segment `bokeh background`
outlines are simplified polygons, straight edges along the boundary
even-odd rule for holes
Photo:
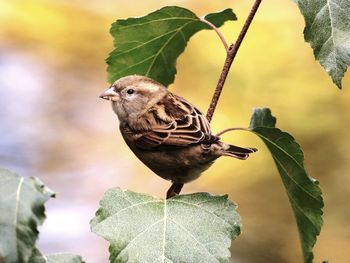
[[[89,232],[89,221],[98,207],[98,203],[107,189],[116,186],[163,197],[170,184],[156,176],[139,162],[123,142],[118,130],[118,122],[108,102],[100,100],[97,96],[108,86],[105,59],[112,48],[112,39],[109,33],[110,24],[118,18],[144,15],[165,5],[178,5],[189,8],[199,15],[231,7],[237,13],[239,21],[226,23],[222,30],[229,41],[235,40],[253,1],[218,1],[170,0],[166,1],[82,0],[1,0],[0,5],[0,165],[26,176],[36,175],[59,194],[47,203],[47,219],[41,230],[38,246],[45,253],[64,251],[81,254],[88,263],[108,262],[107,242]],[[346,262],[350,261],[350,205],[350,155],[350,74],[345,77],[342,91],[338,90],[318,63],[314,61],[311,48],[302,38],[304,21],[293,1],[268,0],[263,2],[234,63],[212,123],[212,130],[216,132],[228,127],[246,127],[253,107],[269,106],[278,120],[278,127],[293,134],[302,147],[306,157],[305,163],[310,175],[320,181],[325,196],[324,226],[315,249],[315,261]],[[225,141],[240,145],[258,147],[260,151],[244,162],[222,157],[199,179],[185,186],[184,193],[205,191],[217,194],[229,193],[231,199],[238,203],[243,222],[243,234],[232,244],[232,262],[248,263],[287,262],[302,262],[296,226],[278,174],[271,157],[259,139],[248,133],[234,132],[224,136]],[[178,74],[171,90],[184,96],[206,111],[226,54],[214,32],[206,31],[193,37],[184,53],[177,62]]]

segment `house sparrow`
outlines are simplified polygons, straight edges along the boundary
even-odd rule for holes
[[[200,110],[183,98],[172,93],[163,85],[147,77],[135,75],[119,78],[112,86],[100,95],[101,99],[111,100],[113,109],[120,121],[120,131],[126,143],[138,158],[157,175],[173,183],[167,193],[167,199],[181,192],[182,185],[198,178],[202,172],[209,168],[218,157],[228,156],[243,160],[248,158],[249,154],[255,152],[255,148],[244,148],[224,143],[216,136],[211,133],[209,123]]]

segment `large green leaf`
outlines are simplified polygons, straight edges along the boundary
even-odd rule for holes
[[[30,259],[29,263],[84,263],[84,262],[80,256],[74,254],[68,253],[59,253],[47,255],[42,255],[39,250],[35,249],[34,249],[32,257]]]
[[[310,43],[314,51],[315,58],[320,61],[321,64],[332,78],[333,82],[341,89],[341,81],[350,63],[350,0],[296,0],[302,14],[303,14],[306,24],[304,32],[305,40]]]
[[[100,207],[91,223],[92,231],[110,242],[110,262],[136,262],[143,263],[150,262],[154,263],[161,262],[189,262],[193,263],[214,262],[227,262],[230,255],[229,249],[231,241],[240,234],[240,218],[235,210],[236,206],[228,200],[227,196],[213,196],[207,193],[199,193],[187,195],[181,195],[165,200],[152,196],[114,188],[108,191],[100,203]]]
[[[27,178],[21,177],[7,170],[0,168],[0,259],[7,263],[28,262],[34,248],[38,235],[37,226],[42,224],[45,218],[44,209],[44,204],[49,198],[55,196],[51,190],[44,186],[42,182],[38,179],[33,177]]]
[[[254,109],[251,119],[250,127],[251,131],[261,138],[270,151],[277,167],[284,185],[295,216],[299,232],[304,258],[304,262],[312,262],[313,258],[312,249],[316,241],[316,236],[319,235],[323,221],[322,220],[322,210],[323,206],[322,193],[318,183],[316,180],[308,176],[303,163],[304,159],[302,150],[298,144],[291,135],[275,127],[276,119],[271,114],[270,109],[265,108],[261,109]]]
[[[212,28],[200,20],[194,13],[187,9],[174,6],[169,6],[160,9],[143,17],[131,18],[124,20],[117,20],[112,26],[110,31],[114,39],[114,50],[107,59],[108,69],[108,80],[112,83],[119,78],[128,75],[135,74],[147,76],[167,86],[174,81],[176,70],[175,64],[177,58],[184,50],[191,36],[197,32],[204,29],[210,29]],[[205,19],[211,22],[218,27],[224,24],[225,21],[237,19],[231,9],[226,9],[221,12],[207,15]]]

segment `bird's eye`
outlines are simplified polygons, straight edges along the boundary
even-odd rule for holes
[[[134,94],[135,90],[130,88],[130,89],[127,90],[127,94],[131,95]]]

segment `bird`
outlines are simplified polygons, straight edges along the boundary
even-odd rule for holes
[[[149,169],[162,178],[173,182],[166,195],[167,199],[179,194],[184,184],[196,179],[213,164],[215,160],[222,156],[228,156],[243,160],[247,158],[258,149],[247,147],[241,147],[225,143],[217,136],[212,133],[208,120],[198,108],[185,99],[171,92],[162,84],[150,78],[139,75],[129,75],[116,80],[110,87],[101,94],[100,98],[111,101],[112,108],[118,117],[120,131],[124,140],[131,150]]]

